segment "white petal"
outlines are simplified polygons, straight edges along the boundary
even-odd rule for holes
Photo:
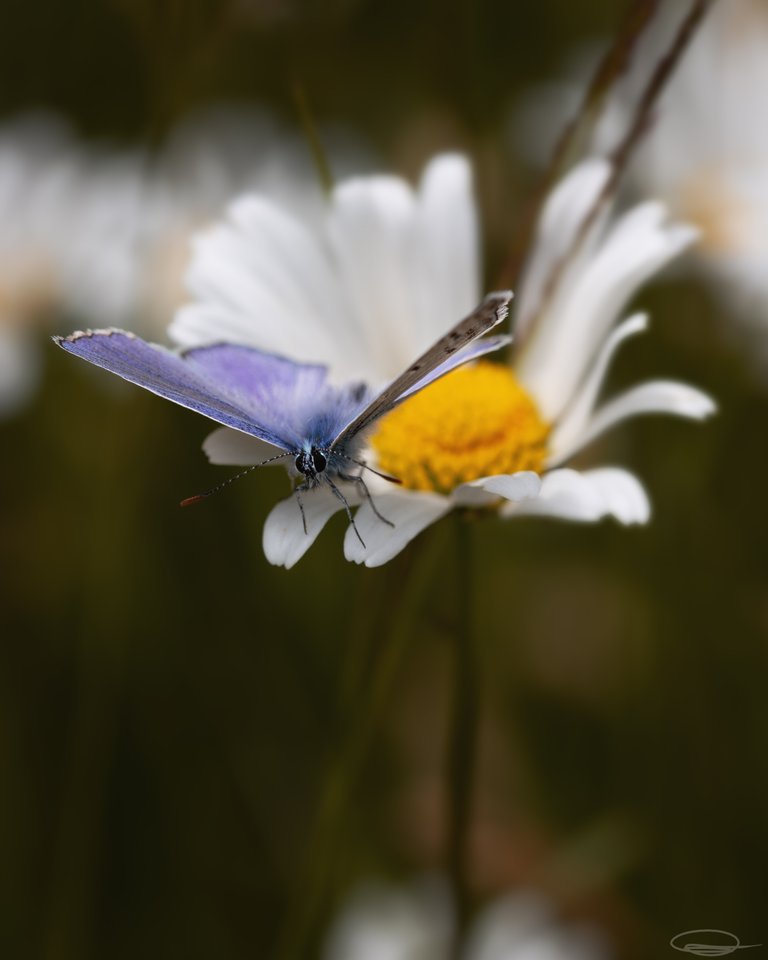
[[[446,331],[450,325],[469,313],[480,299],[480,248],[476,206],[473,194],[471,167],[466,158],[457,154],[446,154],[434,158],[425,169],[419,190],[416,228],[417,253],[421,261],[418,277],[422,302],[417,315],[411,319],[418,338],[414,343],[418,351],[425,349]]]
[[[420,352],[415,348],[412,324],[421,306],[417,283],[418,269],[415,230],[416,199],[410,185],[393,175],[351,179],[337,186],[333,193],[328,221],[328,235],[340,282],[346,294],[350,312],[355,318],[369,355],[376,358],[378,381],[395,377]]]
[[[546,516],[581,522],[595,522],[607,516],[613,516],[623,524],[646,522],[651,513],[645,493],[637,478],[621,468],[601,468],[596,470],[581,472],[570,469],[554,470],[543,477],[540,494],[537,499],[506,505],[502,508],[502,515],[509,517],[531,515]]]
[[[538,497],[541,487],[541,478],[534,471],[520,471],[510,475],[497,475],[478,479],[464,485],[454,493],[454,497],[460,496],[463,488],[478,489],[499,496],[511,501],[521,501]]]
[[[674,381],[650,381],[629,390],[608,402],[598,410],[581,435],[572,445],[571,452],[584,447],[598,436],[621,421],[635,416],[647,414],[667,414],[699,420],[706,418],[715,412],[716,406],[710,397],[696,388]]]
[[[516,311],[515,335],[520,338],[524,337],[531,321],[538,308],[545,285],[553,269],[570,248],[578,230],[605,185],[610,174],[610,164],[601,158],[590,158],[573,169],[556,186],[545,203],[536,234],[532,256],[526,267]]]
[[[494,506],[498,504],[499,495],[487,491],[480,487],[468,483],[455,488],[449,496],[454,507],[468,507],[477,508]]]
[[[257,195],[246,196],[232,205],[226,221],[195,238],[187,285],[195,300],[178,311],[170,328],[172,338],[185,347],[222,340],[251,345],[299,360],[327,364],[334,380],[362,379],[373,385],[386,382],[396,376],[438,336],[473,308],[479,297],[478,233],[469,166],[462,157],[450,155],[436,158],[425,171],[418,195],[404,180],[391,176],[359,177],[342,182],[334,190],[323,220],[312,230],[273,203]]]
[[[697,234],[692,228],[666,223],[664,207],[656,203],[646,203],[638,206],[618,220],[598,250],[581,265],[577,274],[570,274],[568,284],[560,284],[517,362],[518,373],[522,382],[537,399],[542,414],[549,420],[557,419],[570,401],[600,345],[607,336],[618,315],[640,285],[693,241]]]
[[[260,464],[269,459],[285,454],[284,450],[241,431],[226,427],[219,427],[207,436],[203,444],[203,450],[211,463],[219,465],[239,465],[244,466]]]
[[[318,487],[302,494],[307,529],[305,533],[300,509],[296,497],[292,496],[276,505],[270,513],[265,523],[263,534],[263,547],[266,558],[271,564],[285,566],[288,570],[297,563],[313,543],[331,516],[345,507],[328,487]]]
[[[424,529],[452,509],[450,499],[436,494],[411,491],[399,491],[376,497],[376,506],[380,514],[395,525],[391,527],[376,516],[368,502],[364,502],[355,515],[355,524],[366,546],[362,545],[353,528],[348,528],[344,543],[345,556],[348,560],[374,567],[384,564],[395,556]]]
[[[650,518],[650,504],[644,489],[636,477],[625,469],[605,467],[588,471],[584,474],[603,499],[605,506],[605,513],[613,517],[624,525],[641,524],[647,523]]]
[[[628,338],[647,329],[647,315],[637,314],[627,320],[608,337],[595,363],[573,401],[566,410],[563,417],[556,427],[550,440],[550,456],[549,465],[555,465],[562,462],[583,445],[581,440],[592,412],[603,381],[618,347]]]
[[[191,264],[185,281],[197,301],[179,310],[169,330],[173,339],[186,346],[223,340],[251,345],[292,358],[329,364],[336,373],[338,366],[354,366],[360,358],[360,339],[352,322],[328,253],[323,248],[319,239],[300,222],[263,197],[249,195],[232,204],[226,221],[195,237]]]

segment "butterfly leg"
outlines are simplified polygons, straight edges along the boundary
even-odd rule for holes
[[[359,484],[365,497],[369,503],[373,512],[378,519],[394,529],[395,524],[380,513],[367,486],[363,477],[359,475],[348,475],[339,473],[339,478],[345,481]]]
[[[306,521],[306,517],[303,502],[300,495],[300,490],[306,489],[306,484],[302,484],[294,488],[294,492],[301,514],[304,532],[306,536],[308,533]]]
[[[354,530],[357,537],[364,549],[366,547],[365,543],[362,538],[356,525],[348,502],[344,495],[327,475],[325,479],[335,495],[343,504],[350,524]]]

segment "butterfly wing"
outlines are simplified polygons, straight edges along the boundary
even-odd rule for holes
[[[405,390],[392,405],[392,407],[423,389],[431,383],[460,366],[509,345],[512,341],[512,337],[508,335],[492,336],[468,345],[461,350],[444,361],[410,388]]]
[[[488,294],[478,307],[443,336],[391,383],[340,432],[332,444],[333,448],[338,447],[369,426],[378,418],[392,409],[400,402],[457,367],[509,343],[509,337],[495,337],[479,343],[473,342],[505,319],[508,312],[508,305],[512,295],[511,290]]]
[[[326,387],[326,369],[321,366],[297,364],[252,348],[222,344],[192,349],[183,354],[177,354],[161,346],[148,343],[129,333],[117,330],[77,332],[69,337],[54,337],[55,342],[64,349],[156,394],[224,425],[251,435],[286,450],[298,449],[303,439],[301,425],[304,411]]]

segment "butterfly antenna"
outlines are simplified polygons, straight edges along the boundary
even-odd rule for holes
[[[229,478],[206,492],[183,499],[180,503],[180,507],[186,507],[200,502],[227,487],[236,481],[262,466],[272,463],[290,456],[289,452],[284,454],[270,458],[257,464],[252,465],[235,475]]]
[[[364,469],[389,482],[400,485],[404,482],[401,479],[384,473],[369,466],[366,462],[357,460],[346,455],[342,454],[338,454],[339,457]]]

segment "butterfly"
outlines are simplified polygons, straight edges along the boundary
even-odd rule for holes
[[[338,484],[355,484],[382,522],[389,523],[377,510],[361,472],[364,468],[396,484],[400,480],[381,474],[362,459],[366,436],[377,420],[424,387],[461,365],[506,345],[511,338],[503,335],[478,339],[506,318],[511,291],[490,293],[471,313],[452,328],[383,389],[376,391],[361,382],[338,387],[330,383],[325,365],[299,363],[248,346],[224,343],[191,348],[178,352],[145,341],[131,333],[115,329],[83,331],[52,339],[63,349],[171,401],[272,446],[275,453],[210,491],[181,501],[183,506],[199,501],[253,469],[285,459],[292,461],[288,468],[301,479],[294,489],[306,532],[306,521],[301,494],[325,483],[343,504],[361,543],[349,504]]]

